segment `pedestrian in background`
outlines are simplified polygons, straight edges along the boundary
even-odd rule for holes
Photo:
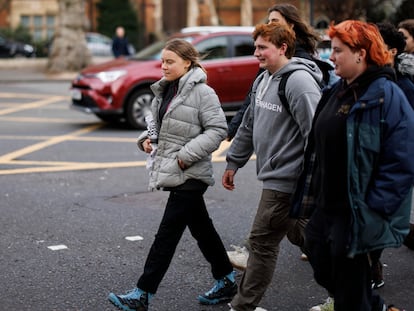
[[[244,311],[251,311],[255,310],[272,280],[279,252],[279,244],[286,235],[293,244],[303,246],[303,223],[289,218],[290,198],[301,170],[306,139],[311,127],[313,115],[321,95],[319,84],[322,80],[322,73],[313,61],[302,58],[292,58],[295,47],[295,33],[288,25],[278,22],[257,25],[253,33],[255,44],[255,55],[259,61],[259,66],[265,70],[256,79],[252,87],[251,100],[243,117],[242,123],[226,155],[227,166],[222,178],[222,183],[225,189],[233,191],[236,172],[248,162],[252,154],[256,153],[256,165],[257,177],[263,184],[262,193],[254,221],[248,238],[249,252],[246,269],[243,273],[236,295],[231,302],[231,310]],[[287,101],[285,106],[279,96],[278,87],[283,75],[289,72],[291,73],[284,89]]]
[[[400,56],[405,49],[406,41],[402,32],[399,32],[397,28],[393,25],[389,23],[379,23],[377,25],[386,44],[388,48],[393,55],[392,64],[396,72],[397,79],[396,84],[402,89],[413,109],[414,109],[414,83],[410,80],[409,76],[405,74],[400,71],[399,65],[401,61]],[[410,231],[404,241],[405,245],[412,250],[414,250],[414,205],[412,205],[411,212],[410,227]]]
[[[406,19],[408,20],[401,21],[398,25],[398,30],[403,33],[406,43],[406,45],[403,53],[398,56],[400,60],[398,66],[400,72],[404,74],[409,75],[414,84],[414,19]]]
[[[400,247],[408,230],[412,188],[414,177],[414,113],[401,89],[393,82],[395,75],[392,68],[387,65],[391,60],[391,54],[386,48],[376,25],[359,21],[348,20],[336,25],[331,25],[327,33],[332,41],[332,52],[330,59],[334,64],[336,74],[342,78],[330,88],[325,89],[315,115],[305,155],[305,167],[294,196],[291,217],[311,216],[305,231],[305,248],[317,282],[334,296],[334,311],[382,311],[399,309],[385,304],[381,297],[371,287],[371,252],[390,247]]]
[[[115,32],[115,36],[113,37],[112,46],[112,51],[115,58],[121,57],[124,56],[128,56],[130,55],[129,44],[128,40],[125,35],[125,30],[122,26],[118,26]]]
[[[400,58],[399,57],[405,50],[406,45],[406,41],[403,33],[396,28],[393,24],[386,22],[381,23],[377,23],[377,27],[379,28],[381,35],[385,43],[387,48],[392,55],[391,62],[391,66],[394,70],[396,75],[396,82],[398,86],[402,89],[412,107],[414,108],[414,83],[411,81],[409,76],[401,72],[399,69]]]
[[[212,304],[231,299],[237,290],[233,269],[221,240],[208,213],[203,196],[208,187],[214,184],[211,155],[225,138],[227,129],[226,119],[217,95],[206,83],[207,77],[205,70],[200,64],[197,50],[187,41],[180,39],[174,39],[166,43],[161,55],[161,67],[164,77],[150,87],[155,95],[151,108],[158,135],[157,140],[158,147],[151,168],[149,186],[153,189],[162,189],[169,192],[169,198],[157,233],[146,260],[143,273],[139,279],[136,288],[124,295],[109,294],[109,301],[122,310],[146,310],[169,266],[184,230],[188,227],[206,260],[210,263],[213,276],[217,281],[212,289],[199,297],[201,303]],[[150,154],[155,137],[149,138],[145,131],[138,139],[138,146],[144,151]]]

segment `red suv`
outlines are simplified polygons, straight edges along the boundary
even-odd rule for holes
[[[146,127],[143,112],[145,106],[149,106],[153,97],[150,85],[162,77],[160,55],[166,41],[160,41],[142,50],[135,55],[129,58],[116,59],[97,65],[90,66],[84,69],[80,73],[72,82],[71,92],[72,100],[72,107],[88,113],[93,113],[101,119],[108,122],[125,122],[131,128],[142,129]],[[207,83],[214,89],[218,95],[226,115],[230,116],[238,110],[244,99],[258,71],[258,62],[253,55],[254,49],[254,43],[252,37],[253,28],[240,27],[224,28],[217,27],[205,29],[197,32],[182,32],[173,36],[183,38],[191,42],[197,49],[203,57],[202,63],[207,71],[208,77]]]

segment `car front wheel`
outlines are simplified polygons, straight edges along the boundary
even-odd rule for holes
[[[134,93],[130,96],[126,106],[125,113],[125,118],[128,125],[133,128],[138,129],[145,129],[146,127],[145,116],[145,112],[150,108],[152,100],[154,96],[150,88],[145,88],[134,91]]]

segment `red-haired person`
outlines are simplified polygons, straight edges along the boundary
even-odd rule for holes
[[[348,20],[329,27],[328,34],[332,41],[332,53],[329,59],[334,63],[335,73],[342,78],[335,84],[324,91],[316,112],[305,155],[305,166],[295,193],[291,213],[292,217],[311,216],[305,231],[305,249],[314,273],[314,279],[334,297],[334,311],[381,311],[398,309],[386,305],[382,299],[371,287],[371,252],[380,249],[400,246],[409,230],[409,219],[411,204],[411,193],[414,176],[414,112],[402,91],[393,81],[395,74],[390,66],[391,54],[387,49],[377,27],[370,23]]]

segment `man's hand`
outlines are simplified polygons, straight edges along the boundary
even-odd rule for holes
[[[225,189],[230,190],[234,190],[235,186],[234,185],[234,181],[235,171],[233,170],[225,170],[225,171],[222,177],[222,184]]]

